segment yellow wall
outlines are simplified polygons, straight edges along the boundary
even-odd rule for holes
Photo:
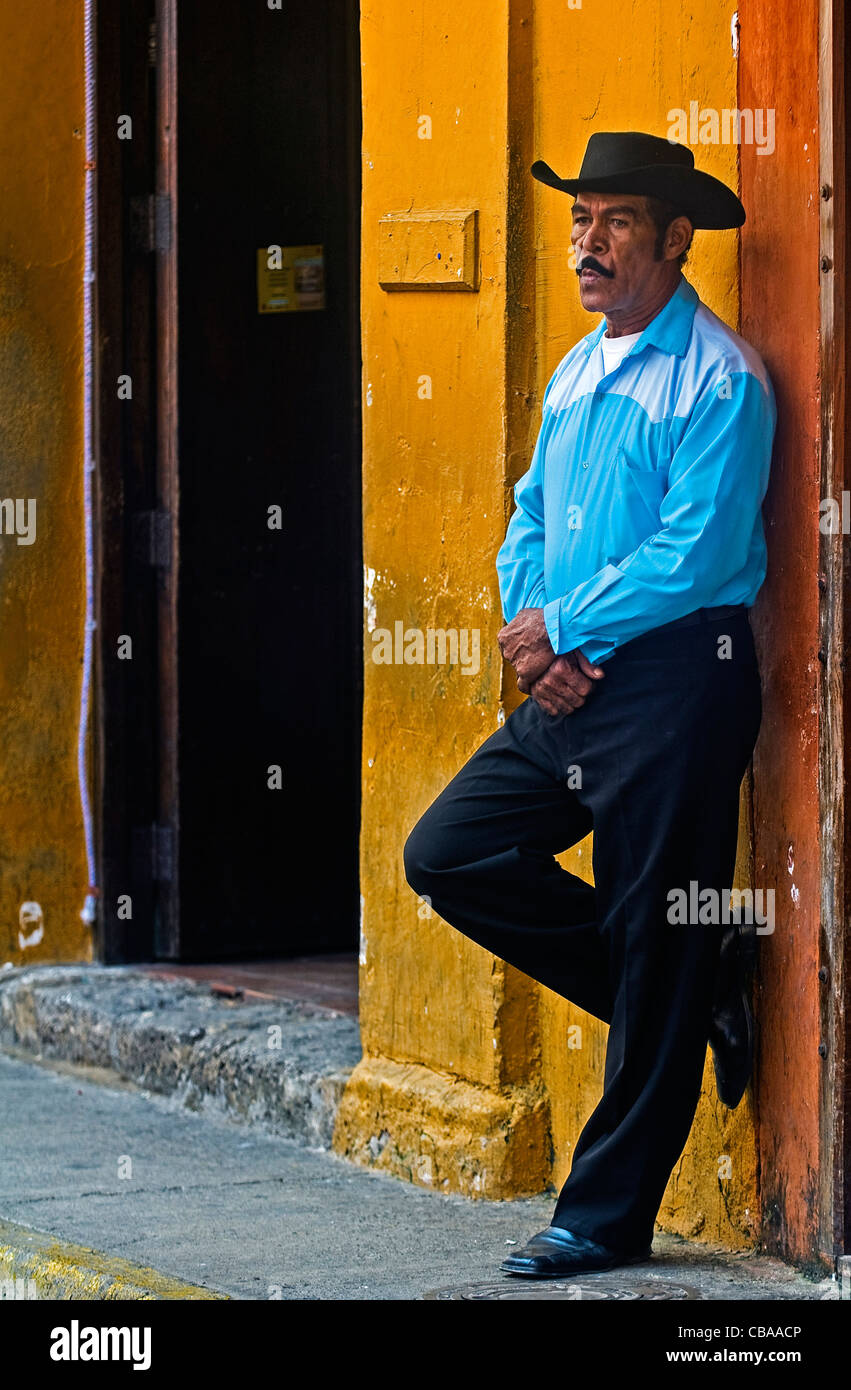
[[[403,878],[401,851],[406,833],[443,784],[497,724],[503,674],[495,637],[501,623],[493,560],[505,528],[506,382],[506,124],[509,108],[506,18],[504,9],[480,1],[456,7],[365,6],[361,15],[364,94],[362,275],[365,561],[368,587],[363,771],[361,1019],[366,1060],[354,1077],[338,1127],[337,1146],[357,1157],[382,1143],[379,1163],[426,1180],[477,1191],[488,1187],[493,1169],[520,1185],[531,1165],[535,1186],[546,1178],[543,1094],[525,1045],[535,1014],[535,990],[419,906]],[[481,273],[479,292],[387,292],[377,287],[378,220],[388,212],[478,209]],[[392,629],[398,619],[408,628],[468,628],[481,632],[481,670],[466,676],[460,667],[375,665],[371,629]],[[391,1143],[382,1142],[383,1114],[395,1114]],[[431,139],[420,138],[421,116],[432,118]],[[431,377],[431,399],[421,399],[423,375]]]
[[[729,7],[716,0],[629,5],[476,1],[385,6],[368,0],[362,5],[363,141],[363,261],[364,557],[367,575],[363,789],[361,1019],[365,1056],[348,1087],[334,1139],[338,1151],[428,1185],[498,1198],[560,1185],[568,1170],[572,1145],[600,1093],[605,1029],[470,943],[419,905],[403,878],[402,849],[407,833],[447,781],[517,701],[494,641],[501,620],[494,562],[510,504],[510,488],[528,466],[543,387],[563,354],[597,321],[582,312],[569,264],[569,198],[534,183],[527,167],[539,155],[563,174],[578,168],[588,135],[594,130],[636,128],[666,135],[668,110],[694,101],[720,109],[737,105]],[[661,1222],[680,1233],[736,1245],[752,1239],[756,1202],[753,1118],[747,1101],[732,1115],[715,1100],[708,1060],[705,1090],[693,1135],[668,1189]],[[389,213],[479,209],[482,283],[478,293],[386,291],[378,286],[379,218]],[[373,628],[481,628],[481,674],[467,677],[459,667],[373,664]],[[698,233],[687,273],[706,302],[733,326],[737,324],[737,237],[731,233]],[[699,148],[701,166],[737,186],[736,149]],[[589,841],[563,860],[590,877]],[[743,803],[740,875],[748,875],[747,805]],[[568,1049],[569,1023],[582,1023],[582,1048]],[[432,119],[431,139],[417,138],[422,115]],[[417,395],[421,376],[432,379],[432,399]],[[722,1157],[732,1159],[732,1177],[718,1179]]]
[[[77,0],[48,0],[35,6],[5,2],[0,17],[3,76],[0,99],[0,497],[36,499],[36,539],[33,545],[18,545],[14,536],[0,535],[0,827],[0,962],[88,958],[91,935],[79,918],[88,882],[75,766],[84,609],[82,477],[82,321],[84,113],[82,7]],[[45,930],[41,943],[22,951],[18,943],[20,905],[27,900],[41,904]]]

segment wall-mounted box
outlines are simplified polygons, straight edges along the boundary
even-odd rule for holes
[[[378,280],[384,290],[478,290],[478,210],[466,211],[422,211],[415,213],[389,213],[379,220]]]

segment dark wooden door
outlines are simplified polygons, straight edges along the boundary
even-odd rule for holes
[[[357,941],[357,865],[361,696],[360,379],[358,263],[360,114],[357,4],[326,0],[274,9],[237,0],[179,0],[176,13],[177,460],[176,691],[176,903],[164,953],[192,959],[352,948]],[[325,308],[261,313],[258,305],[257,250],[270,247],[323,247]]]
[[[98,8],[98,340],[99,746],[101,897],[97,952],[104,962],[174,957],[199,960],[354,949],[358,934],[358,856],[361,681],[360,376],[359,317],[360,116],[358,10],[355,0],[319,0],[275,9],[241,0],[104,0]],[[257,251],[271,246],[323,248],[324,306],[281,312],[279,290],[259,313]],[[301,278],[304,304],[317,304],[317,266],[308,264]],[[132,138],[116,139],[118,117],[132,117]],[[132,661],[116,655],[125,638],[132,637]],[[132,398],[116,391],[118,380],[132,380]]]

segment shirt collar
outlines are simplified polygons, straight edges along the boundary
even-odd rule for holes
[[[681,275],[677,289],[660,311],[645,328],[626,356],[633,356],[650,346],[672,355],[683,356],[686,352],[699,297],[692,285]],[[585,355],[589,357],[606,330],[606,321],[604,317],[601,324],[584,339]]]

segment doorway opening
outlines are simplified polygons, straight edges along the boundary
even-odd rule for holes
[[[358,848],[362,685],[359,264],[360,182],[359,6],[328,1],[278,10],[226,0],[210,7],[185,0],[106,0],[98,11],[98,380],[100,744],[98,754],[102,907],[98,953],[102,961],[224,962],[355,953],[358,939]]]

